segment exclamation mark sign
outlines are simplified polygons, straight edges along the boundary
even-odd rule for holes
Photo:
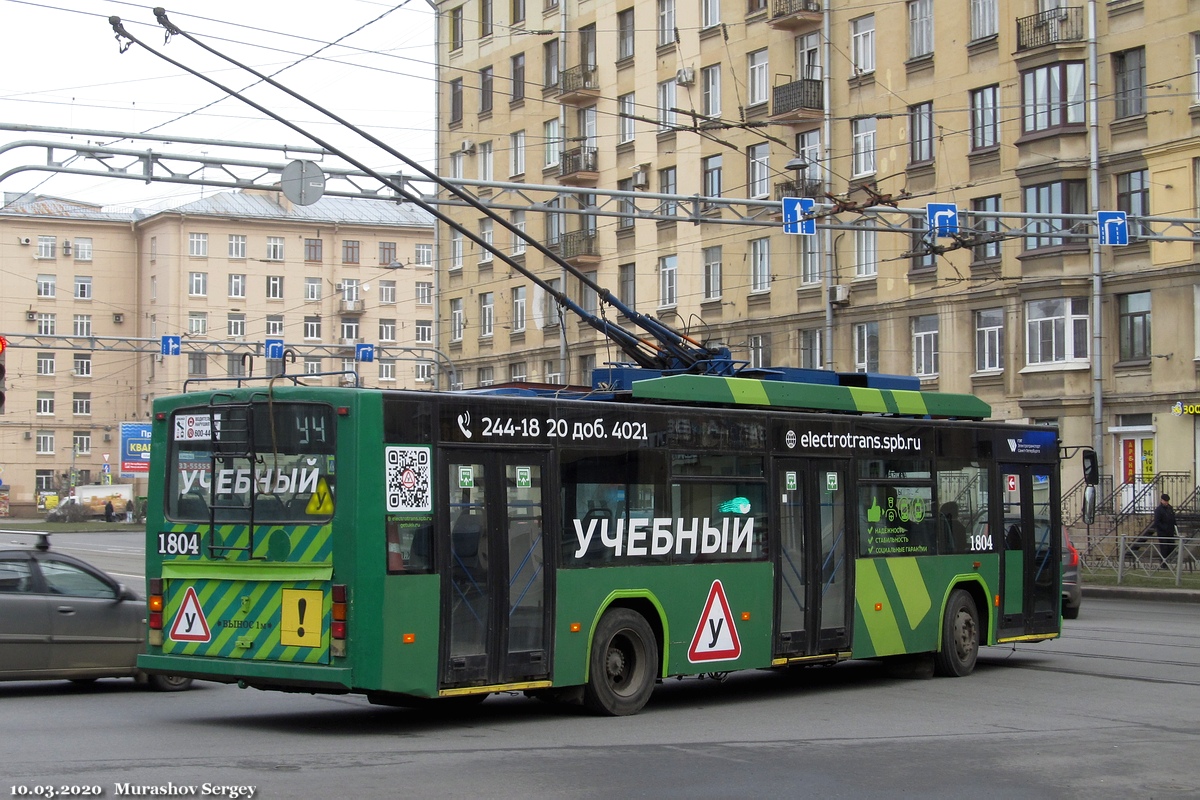
[[[297,630],[297,636],[303,640],[305,633],[303,626],[307,602],[303,597],[298,600],[298,618],[299,626]]]

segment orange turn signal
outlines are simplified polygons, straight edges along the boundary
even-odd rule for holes
[[[161,612],[163,609],[163,598],[157,595],[153,595],[148,598],[148,607],[151,612]]]
[[[876,603],[875,606],[875,610],[878,611],[882,611],[883,606],[882,603]]]
[[[574,623],[570,623],[569,628],[570,632],[581,632],[581,624],[577,622],[572,622]]]
[[[411,644],[415,642],[415,634],[411,633],[407,633],[402,635],[402,642],[406,644]]]

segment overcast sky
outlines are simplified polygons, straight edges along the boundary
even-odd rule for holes
[[[256,80],[178,36],[164,46],[164,30],[154,20],[152,5],[114,0],[0,0],[0,28],[6,32],[0,74],[0,121],[7,123],[162,134],[163,141],[122,141],[117,147],[284,162],[283,154],[247,153],[194,144],[162,143],[179,136],[310,147],[305,138],[137,45],[122,54],[107,17],[120,16],[128,31],[149,46],[240,91]],[[434,15],[426,0],[402,3],[385,0],[180,0],[164,5],[172,22],[215,48],[270,75],[344,36],[342,42],[280,73],[277,80],[371,132],[410,157],[432,166],[434,146]],[[179,185],[23,171],[0,181],[0,192],[28,191],[118,206],[154,206],[198,198],[199,191]],[[396,160],[277,90],[259,85],[247,93],[255,100],[344,148],[377,170],[399,170]],[[0,152],[0,175],[22,165],[47,163],[45,148],[21,147]],[[67,140],[65,136],[0,130],[0,147],[19,141]]]

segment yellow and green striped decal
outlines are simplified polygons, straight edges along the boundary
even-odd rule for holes
[[[246,549],[250,538],[248,525],[240,524],[217,525],[211,543],[217,546],[212,557],[223,562],[234,561],[266,560],[276,562],[329,564],[332,560],[332,523],[320,525],[255,525],[253,556]],[[171,524],[164,529],[168,533],[199,533],[200,550],[198,554],[163,555],[163,563],[183,561],[209,561],[209,526],[202,524]]]
[[[677,375],[635,381],[632,385],[632,394],[634,398],[773,407],[840,412],[886,414],[919,417],[927,416],[966,419],[984,419],[991,415],[990,405],[972,395],[868,388],[700,375]]]
[[[176,577],[165,580],[166,599],[163,650],[165,654],[311,664],[329,664],[331,601],[328,581],[291,579],[286,570],[275,570],[279,575],[245,575],[246,579],[194,578]],[[207,629],[208,641],[197,641],[197,631]],[[180,640],[172,638],[178,621],[179,631]],[[180,621],[181,612],[192,615],[190,619]],[[196,617],[196,602],[204,619]]]

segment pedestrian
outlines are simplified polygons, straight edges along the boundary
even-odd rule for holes
[[[1164,566],[1168,565],[1169,558],[1173,554],[1176,547],[1176,517],[1175,512],[1169,501],[1169,495],[1165,493],[1161,495],[1160,504],[1156,507],[1150,528],[1157,534],[1160,553]]]
[[[114,507],[110,498],[106,502],[104,507],[105,519],[106,522],[110,523],[114,521]]]
[[[134,520],[134,506],[132,499],[128,499],[125,506],[125,519],[126,523],[132,523]]]

